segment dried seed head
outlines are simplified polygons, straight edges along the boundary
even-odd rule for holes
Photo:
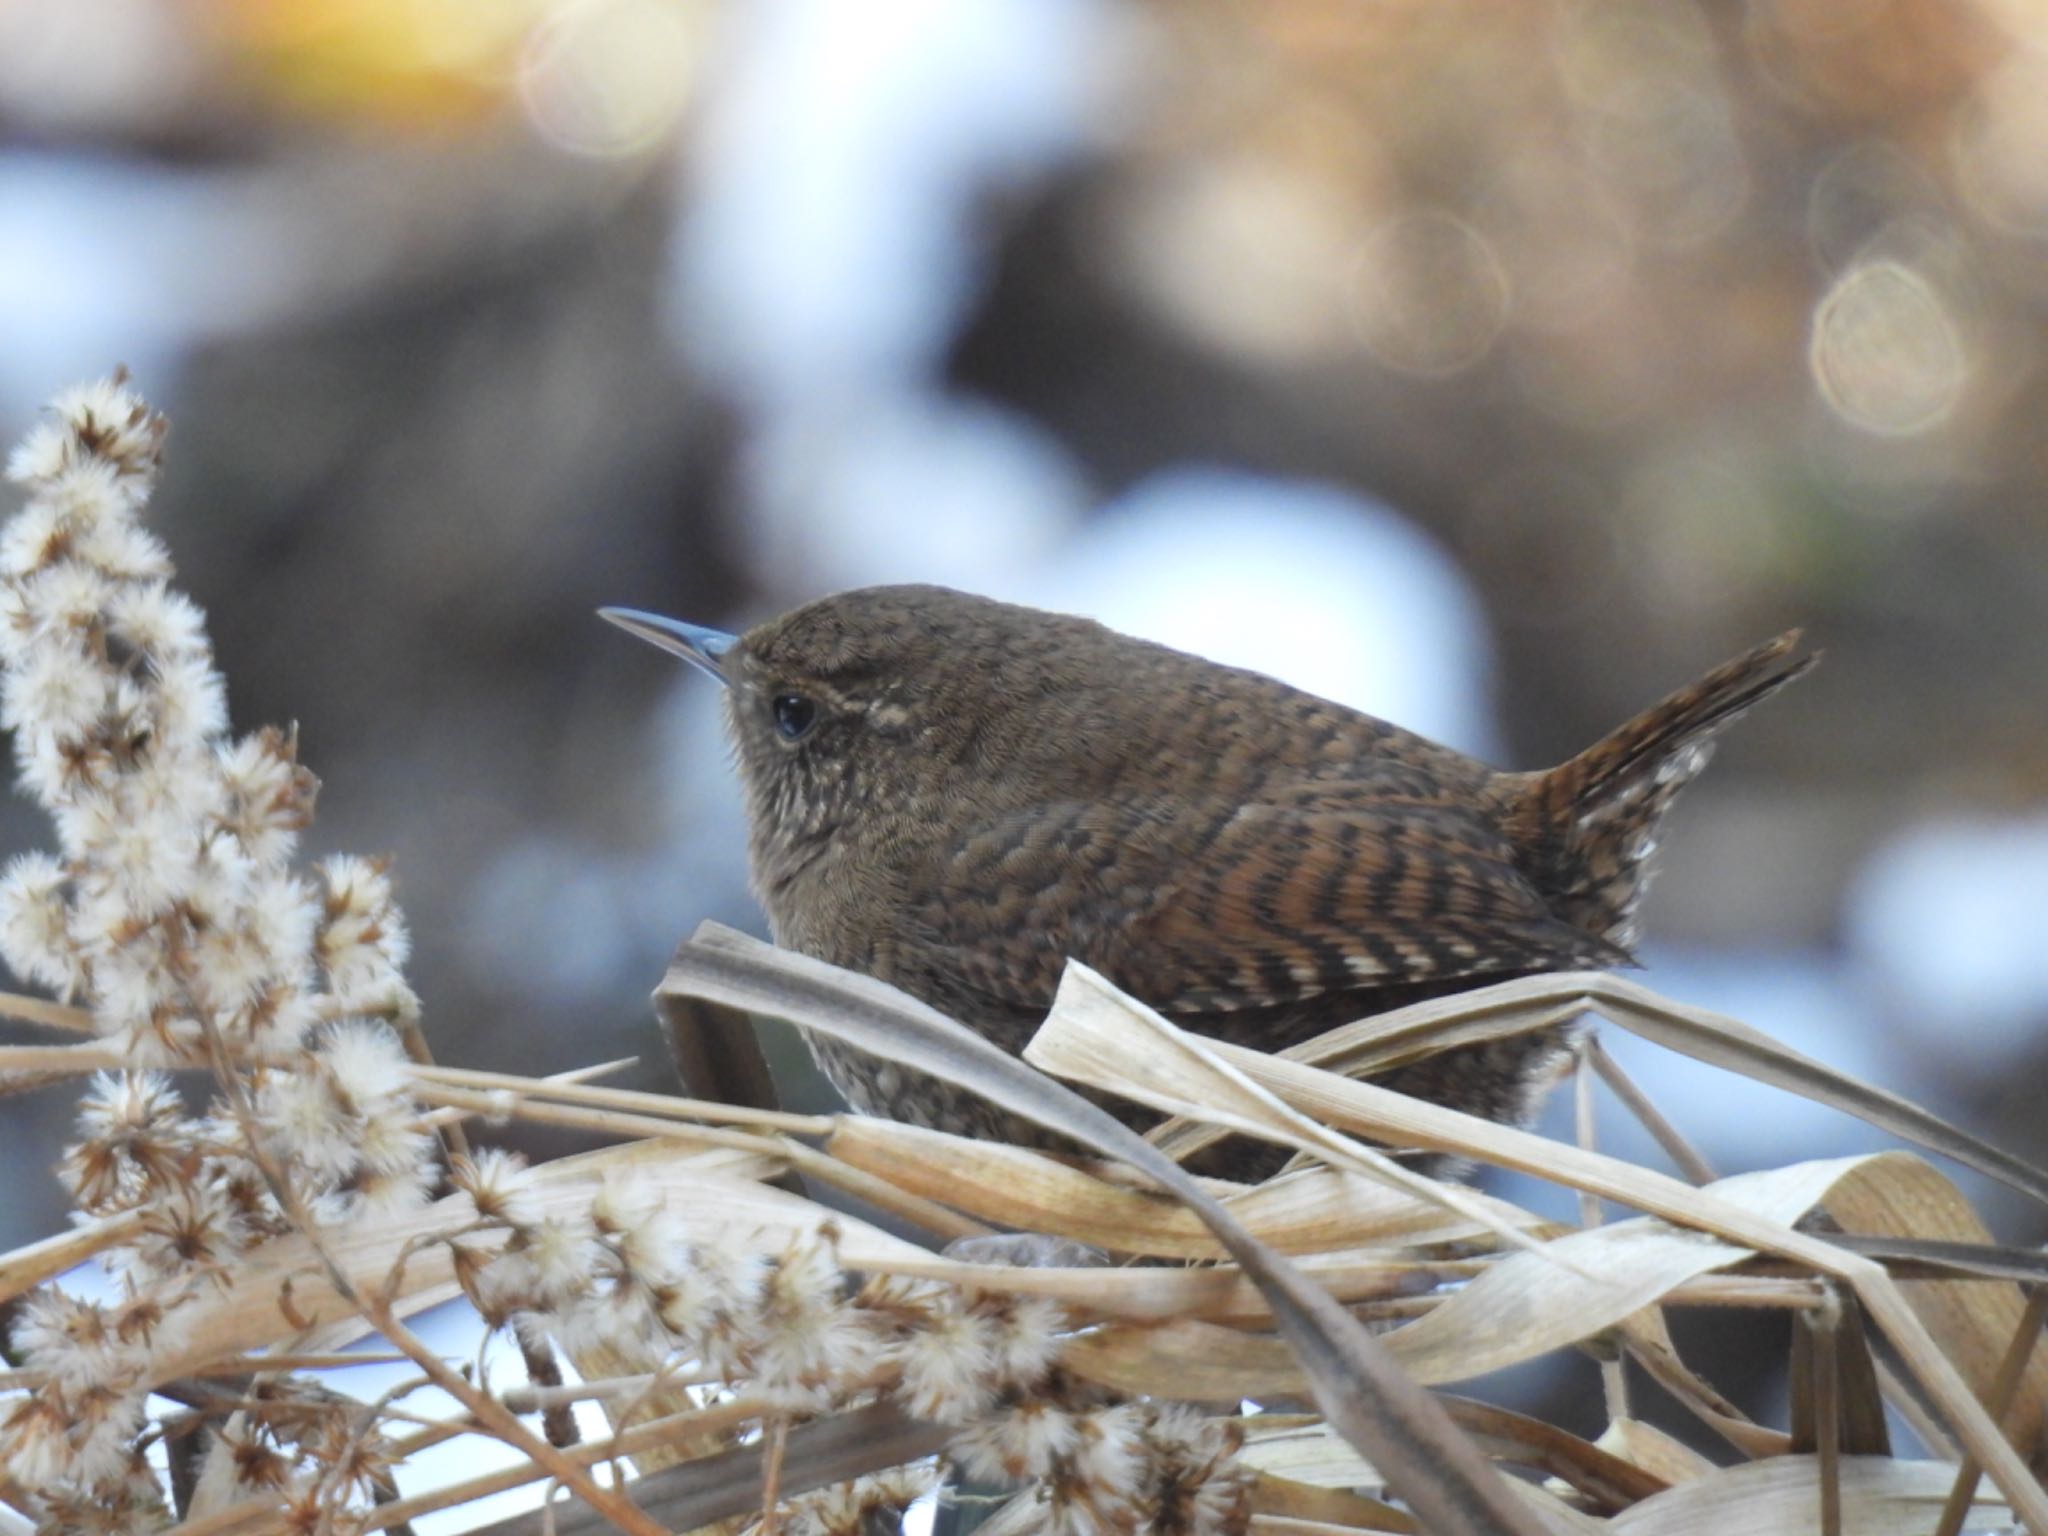
[[[538,1216],[525,1157],[497,1148],[485,1148],[451,1160],[449,1175],[454,1188],[469,1197],[478,1219],[519,1227],[531,1224]]]
[[[900,1371],[899,1395],[910,1413],[945,1424],[964,1424],[986,1409],[995,1396],[997,1356],[992,1325],[967,1308],[957,1293],[949,1293],[889,1348],[888,1358]]]

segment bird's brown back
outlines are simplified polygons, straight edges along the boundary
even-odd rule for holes
[[[731,709],[749,794],[755,881],[780,941],[897,984],[1017,1050],[1050,1002],[1067,959],[1078,958],[1187,1026],[1273,1049],[1404,1000],[1511,974],[1626,964],[1650,831],[1720,725],[1801,671],[1787,638],[1728,665],[1549,774],[1507,774],[1390,724],[1251,672],[1228,668],[1077,620],[931,588],[876,588],[824,600],[744,635]],[[1409,1079],[1413,1090],[1501,1118],[1519,1115],[1531,1067],[1519,1049],[1512,1060],[1468,1052]],[[777,743],[751,722],[777,689],[817,697],[825,716],[809,746]],[[827,1060],[858,1102],[864,1089],[856,1066]]]

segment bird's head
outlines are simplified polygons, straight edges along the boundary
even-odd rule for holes
[[[734,636],[636,610],[600,609],[605,619],[692,664],[725,686],[725,720],[745,786],[754,838],[789,845],[815,843],[859,818],[864,826],[913,836],[918,825],[949,820],[958,796],[977,795],[996,809],[1012,794],[1028,794],[1050,764],[1071,772],[1095,757],[1105,733],[1097,716],[1114,672],[1103,653],[1120,639],[1090,621],[1023,608],[938,587],[894,586],[862,589],[818,600]]]

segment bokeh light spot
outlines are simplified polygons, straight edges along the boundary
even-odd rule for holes
[[[566,7],[533,35],[521,61],[520,88],[527,117],[541,137],[570,152],[604,158],[626,157],[653,147],[675,126],[684,109],[703,48],[706,20],[695,8],[663,0],[591,0]]]
[[[1631,279],[1635,260],[1635,235],[1625,214],[1605,184],[1588,172],[1579,157],[1552,146],[1530,145],[1495,170],[1495,183],[1476,211],[1493,237],[1514,298],[1515,325],[1558,334],[1573,331],[1597,317]]]
[[[1811,337],[1810,367],[1821,394],[1836,414],[1859,429],[1885,436],[1906,436],[1928,431],[1951,417],[1967,382],[1968,356],[1949,306],[1924,274],[1900,261],[1881,259],[1858,264],[1841,276],[1816,308]]]
[[[1511,294],[1503,266],[1486,238],[1472,224],[1439,209],[1400,215],[1383,223],[1366,241],[1351,288],[1351,318],[1361,340],[1382,363],[1401,372],[1446,378],[1470,368],[1486,355],[1506,324]]]

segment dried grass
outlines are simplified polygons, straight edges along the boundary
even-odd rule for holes
[[[1671,1384],[1664,1312],[1689,1305],[1773,1309],[1812,1319],[1797,1363],[1812,1445],[1750,1425],[1708,1389],[1680,1395],[1745,1454],[1718,1468],[1635,1418],[1617,1416],[1599,1447],[1511,1415],[1478,1426],[1468,1411],[1408,1430],[1419,1446],[1448,1426],[1487,1465],[1544,1472],[1551,1481],[1498,1486],[1528,1530],[1936,1532],[1948,1504],[1977,1521],[2048,1521],[2048,1504],[2030,1468],[2048,1405],[2048,1360],[2030,1347],[2043,1321],[2039,1264],[1999,1248],[1953,1184],[1921,1155],[1901,1150],[1739,1174],[1700,1188],[1623,1160],[1413,1102],[1304,1064],[1187,1038],[1078,966],[1028,1056],[1035,1065],[1091,1087],[1145,1084],[1144,1099],[1189,1125],[1223,1125],[1331,1156],[1256,1187],[1206,1186],[1259,1261],[1248,1266],[1186,1200],[1114,1169],[862,1117],[787,1116],[507,1074],[414,1068],[420,1102],[623,1134],[620,1145],[533,1169],[530,1192],[540,1212],[585,1210],[609,1177],[628,1167],[694,1230],[768,1257],[801,1240],[828,1240],[846,1270],[1057,1300],[1069,1315],[1062,1369],[1108,1393],[1221,1405],[1309,1397],[1349,1345],[1296,1313],[1297,1295],[1270,1276],[1281,1265],[1326,1298],[1401,1319],[1372,1343],[1413,1383],[1446,1386],[1559,1350],[1628,1350]],[[183,1350],[163,1361],[164,1384],[225,1373],[317,1370],[329,1351],[374,1333],[356,1296],[388,1293],[394,1314],[409,1315],[459,1293],[448,1237],[475,1227],[468,1200],[452,1195],[410,1216],[321,1236],[347,1287],[323,1276],[311,1239],[283,1237],[251,1253],[228,1286],[194,1305]],[[1370,1459],[1324,1414],[1243,1419],[1250,1509],[1262,1529],[1499,1529],[1455,1482],[1439,1499],[1465,1523],[1411,1515],[1366,1491],[1394,1488],[1409,1508],[1440,1467],[1397,1465],[1409,1447],[1383,1436]],[[779,1419],[771,1403],[744,1397],[663,1415],[567,1453],[582,1467],[668,1450],[662,1497],[703,1524],[758,1512],[760,1467],[743,1441]],[[1498,1199],[1382,1178],[1353,1133],[1534,1172],[1642,1213],[1588,1230],[1564,1229]],[[1854,1298],[1963,1456],[1947,1462],[1839,1452],[1845,1423],[1878,1413],[1876,1377],[1845,1368],[1841,1299]],[[967,1231],[1017,1228],[1104,1249],[1112,1268],[1021,1268],[961,1262],[773,1184],[795,1168],[922,1222],[933,1243]],[[784,1498],[931,1454],[948,1436],[895,1415],[891,1435],[791,1434],[778,1481]],[[733,997],[731,981],[707,988],[693,961],[740,957],[764,994],[798,976],[811,1000],[782,1010],[817,1028],[819,1008],[876,1009],[878,986],[721,935],[686,952],[669,984]],[[0,1295],[11,1296],[124,1237],[132,1219],[117,1218],[0,1256]],[[533,1461],[372,1509],[365,1530],[549,1476]],[[253,1499],[181,1524],[178,1536],[285,1530],[283,1506]],[[1452,1027],[1499,1019],[1526,982],[1476,992],[1464,1009],[1427,1005]],[[1867,1100],[1819,1067],[1814,1097],[1854,1108]],[[1556,981],[1601,1008],[1605,977]],[[1893,1242],[1853,1244],[1808,1229],[1820,1212],[1845,1234]],[[1722,1065],[1742,1068],[1747,1040],[1737,1033]],[[1176,1127],[1157,1139],[1179,1150],[1200,1143]],[[1364,1386],[1361,1409],[1401,1421]],[[1337,1039],[1290,1054],[1311,1059],[1346,1047]],[[883,998],[914,1020],[918,1004]]]

